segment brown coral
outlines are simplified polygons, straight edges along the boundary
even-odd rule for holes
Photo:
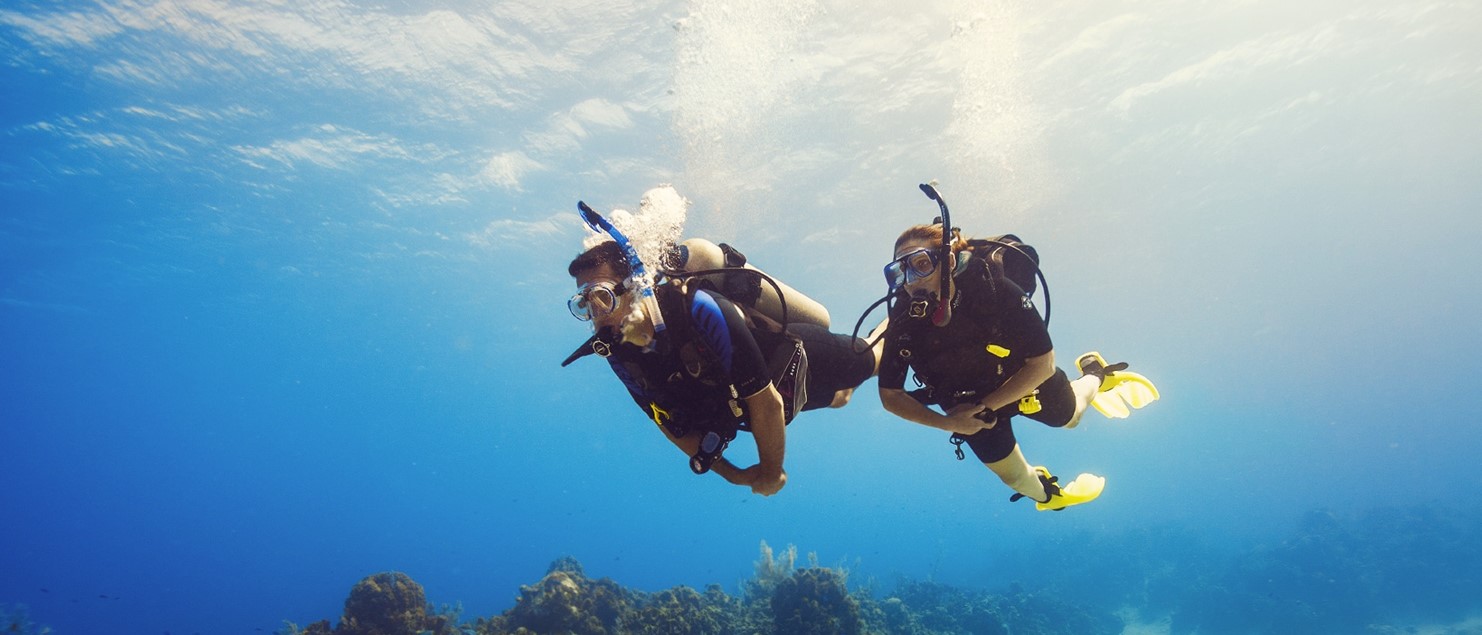
[[[337,635],[413,635],[430,629],[434,620],[429,618],[424,590],[420,585],[404,574],[393,572],[376,574],[363,579],[354,586],[346,602],[342,619],[335,631]]]

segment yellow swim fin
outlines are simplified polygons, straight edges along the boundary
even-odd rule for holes
[[[1077,361],[1077,365],[1083,373],[1101,377],[1102,381],[1097,394],[1093,397],[1092,406],[1109,418],[1127,418],[1130,414],[1130,409],[1140,409],[1159,399],[1160,395],[1155,385],[1144,376],[1126,370],[1127,363],[1108,364],[1098,352],[1093,351],[1080,356]]]
[[[1130,410],[1121,396],[1113,392],[1098,392],[1092,399],[1091,405],[1106,417],[1114,419],[1122,419],[1130,416]]]
[[[1036,502],[1036,509],[1040,511],[1059,511],[1071,506],[1089,502],[1100,496],[1105,487],[1105,478],[1088,473],[1082,473],[1073,481],[1063,486],[1058,484],[1058,477],[1053,476],[1044,466],[1033,467],[1050,498],[1044,502]],[[1015,494],[1009,500],[1016,501],[1027,496],[1023,494]]]

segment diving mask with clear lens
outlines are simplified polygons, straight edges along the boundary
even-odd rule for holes
[[[600,281],[584,285],[568,300],[568,307],[573,316],[582,321],[590,321],[612,314],[617,308],[622,295],[627,292],[626,286],[605,281]]]
[[[936,249],[922,248],[908,253],[890,262],[884,269],[884,274],[889,287],[893,290],[901,286],[927,277],[936,271],[939,265],[939,256]]]

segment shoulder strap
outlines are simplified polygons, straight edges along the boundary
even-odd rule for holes
[[[975,255],[984,259],[987,263],[993,276],[1000,276],[1012,281],[1027,294],[1033,294],[1038,286],[1036,278],[1040,260],[1036,250],[1012,233],[994,237],[970,240],[969,244],[973,246]]]

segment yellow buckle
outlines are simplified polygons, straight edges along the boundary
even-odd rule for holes
[[[657,425],[662,427],[665,420],[672,421],[672,416],[665,410],[659,407],[655,402],[651,402],[650,409],[653,420]]]
[[[1031,394],[1019,400],[1018,409],[1023,414],[1033,414],[1038,412],[1042,409],[1042,405],[1038,399],[1036,394]]]

